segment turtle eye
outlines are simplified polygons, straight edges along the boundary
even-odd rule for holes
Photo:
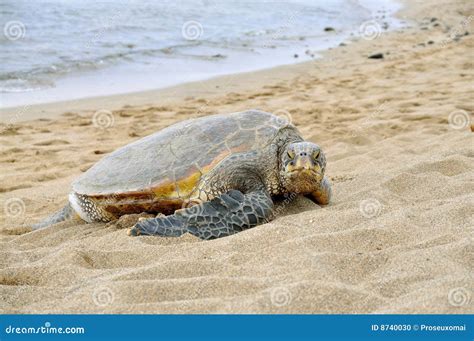
[[[289,150],[288,149],[287,154],[290,159],[293,159],[295,156],[295,154],[293,150]]]
[[[317,152],[316,150],[313,154],[313,159],[317,160],[320,154],[320,153],[319,149]]]

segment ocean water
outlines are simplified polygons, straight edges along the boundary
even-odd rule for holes
[[[3,0],[0,4],[0,23],[4,33],[0,35],[0,105],[4,107],[131,92],[165,87],[185,82],[205,79],[220,75],[249,71],[318,58],[317,52],[337,45],[349,37],[364,34],[382,34],[383,30],[397,28],[403,24],[392,15],[401,7],[397,2],[386,0],[359,0],[242,1],[204,0],[182,1],[121,0],[111,1],[71,0],[39,0],[35,1]]]

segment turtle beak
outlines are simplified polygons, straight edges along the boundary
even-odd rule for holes
[[[308,158],[310,157],[298,157],[295,161],[294,170],[304,171],[308,171],[311,170],[314,166],[313,162]]]

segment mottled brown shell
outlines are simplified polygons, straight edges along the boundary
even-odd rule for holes
[[[123,147],[104,157],[73,183],[74,192],[94,197],[101,197],[115,195],[122,197],[129,195],[135,199],[153,194],[156,199],[170,200],[186,198],[196,186],[203,175],[232,153],[261,149],[273,141],[282,127],[287,127],[288,123],[284,118],[260,111],[252,110],[238,113],[213,115],[178,123]]]

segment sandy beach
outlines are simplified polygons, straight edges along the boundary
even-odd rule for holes
[[[0,110],[0,256],[0,313],[433,313],[474,314],[474,146],[473,142],[474,84],[474,3],[468,0],[443,2],[433,1],[407,2],[398,16],[408,22],[409,27],[393,32],[380,32],[371,38],[356,37],[314,61],[187,84],[160,90]],[[107,153],[179,121],[200,116],[241,111],[251,107],[289,117],[306,139],[322,145],[329,161],[326,172],[333,184],[333,201],[323,209],[304,197],[283,206],[276,220],[226,238],[204,242],[188,234],[179,238],[129,237],[126,230],[139,218],[135,214],[107,224],[68,221],[33,233],[28,227],[65,205],[72,181]],[[384,58],[367,58],[380,53]]]

